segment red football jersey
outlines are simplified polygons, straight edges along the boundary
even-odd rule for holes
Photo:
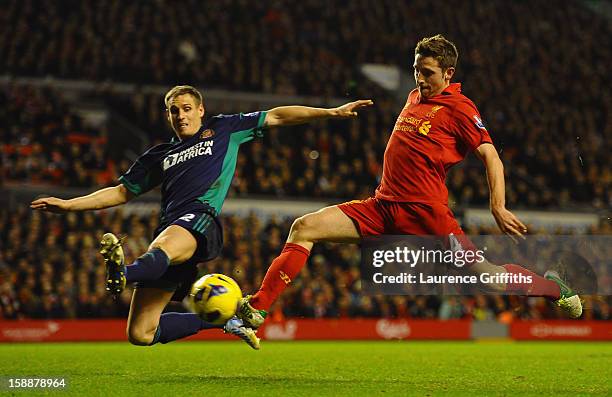
[[[407,102],[397,120],[385,151],[382,180],[376,191],[375,197],[384,200],[401,202],[448,203],[448,193],[445,183],[446,174],[448,169],[462,160],[468,153],[484,143],[493,143],[483,124],[479,113],[473,102],[461,93],[461,83],[453,83],[440,94],[428,99],[422,99],[416,88],[409,94]]]

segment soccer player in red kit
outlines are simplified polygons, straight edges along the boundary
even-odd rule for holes
[[[448,206],[448,193],[445,183],[447,170],[464,159],[473,150],[485,165],[490,193],[490,208],[499,228],[507,235],[521,237],[527,230],[524,224],[505,207],[505,183],[502,163],[474,103],[461,93],[461,83],[451,83],[458,56],[455,45],[440,35],[420,40],[415,48],[414,71],[416,87],[409,95],[406,104],[398,117],[385,151],[382,179],[373,197],[332,206],[298,218],[293,224],[283,251],[272,263],[257,293],[241,301],[238,315],[248,324],[255,328],[262,324],[268,309],[304,265],[315,242],[333,242],[358,243],[361,237],[391,234],[454,236],[470,244]],[[542,277],[516,264],[497,266],[486,261],[470,264],[465,270],[477,274],[486,272],[493,275],[507,273],[532,277],[532,284],[514,283],[488,284],[487,290],[534,296],[544,296],[554,300],[574,318],[581,316],[582,306],[579,297],[552,271]]]

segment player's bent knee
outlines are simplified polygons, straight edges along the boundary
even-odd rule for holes
[[[197,245],[185,247],[175,245],[168,239],[160,239],[159,241],[155,241],[151,243],[148,250],[156,249],[160,249],[165,253],[169,260],[171,265],[184,262],[192,257],[197,247]]]
[[[138,336],[134,335],[128,335],[128,340],[130,344],[137,346],[148,346],[152,343],[153,339],[152,337],[147,337],[143,335]]]
[[[141,346],[146,346],[150,345],[153,341],[155,335],[155,331],[152,332],[141,329],[133,329],[127,328],[127,337],[129,342],[134,345]]]
[[[317,229],[317,224],[314,218],[313,214],[308,214],[303,216],[296,219],[293,223],[290,232],[290,239],[296,241],[309,241],[316,236]]]
[[[166,243],[166,239],[159,239],[161,240],[156,240],[151,243],[148,248],[148,251],[155,249],[160,249],[166,253],[168,256],[168,245],[170,245]]]

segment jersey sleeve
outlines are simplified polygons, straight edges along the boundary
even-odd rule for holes
[[[491,138],[481,118],[480,114],[474,105],[470,103],[459,103],[455,109],[453,120],[458,140],[470,151],[472,151],[482,144],[487,143],[493,143]]]
[[[257,111],[259,112],[232,114],[234,115],[223,115],[217,116],[221,119],[219,121],[227,124],[233,140],[236,140],[240,144],[247,142],[257,137],[262,137],[263,135],[265,117],[267,112],[263,111]]]
[[[131,166],[128,171],[119,177],[119,182],[123,184],[128,190],[137,196],[143,194],[161,184],[162,180],[162,176],[161,161],[166,151],[163,144],[152,148],[139,157]]]

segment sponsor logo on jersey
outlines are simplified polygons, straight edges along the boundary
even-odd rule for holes
[[[201,139],[206,139],[211,137],[215,135],[215,134],[214,130],[210,129],[207,129],[203,131],[200,136]]]
[[[444,107],[439,105],[438,105],[434,105],[431,110],[426,114],[426,118],[427,118],[431,119],[435,117],[436,113],[441,109]]]
[[[486,129],[481,119],[476,115],[473,116],[473,117],[475,121],[475,124],[478,128],[487,130]]]
[[[444,106],[434,105],[429,112],[425,114],[425,118],[419,118],[411,116],[404,116],[402,113],[397,120],[394,129],[395,131],[399,131],[413,133],[417,133],[426,137],[430,131],[432,127],[431,121],[426,119],[433,119],[438,111],[444,108]]]
[[[395,125],[394,130],[398,131],[409,132],[416,132],[418,128],[423,121],[423,119],[418,118],[410,116],[407,117],[400,115],[397,120]]]
[[[428,136],[427,135],[431,128],[431,123],[430,121],[426,121],[422,123],[418,130],[418,132],[422,135]]]
[[[214,141],[210,140],[211,141],[203,141],[196,144],[175,154],[171,154],[164,158],[163,163],[163,170],[165,171],[171,167],[196,157],[206,155],[210,156],[214,153],[212,151],[213,147]]]

